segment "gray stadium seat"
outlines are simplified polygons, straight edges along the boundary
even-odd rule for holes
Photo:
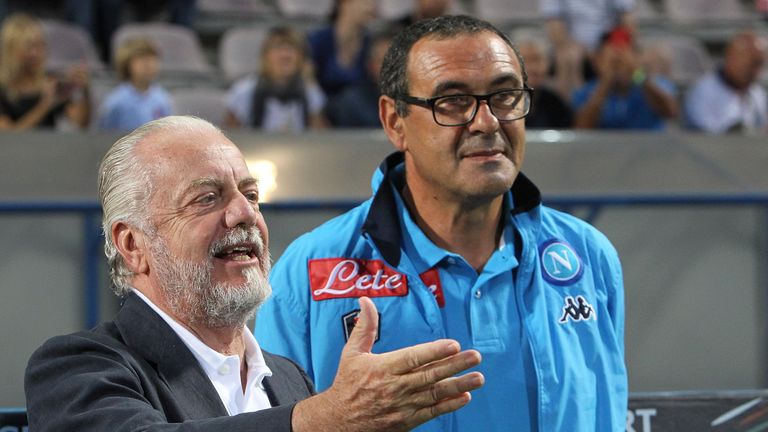
[[[92,73],[97,73],[105,71],[105,67],[99,58],[96,50],[90,37],[86,31],[79,27],[72,24],[57,20],[42,20],[42,25],[48,49],[47,65],[49,70],[55,72],[62,72],[70,67],[83,63],[87,64]]]
[[[161,76],[184,74],[190,76],[212,76],[212,68],[206,61],[197,35],[191,30],[182,26],[161,22],[153,22],[149,23],[132,23],[121,26],[115,33],[112,39],[111,47],[114,59],[117,47],[125,40],[137,37],[147,37],[155,43],[160,53],[160,66]]]
[[[673,22],[681,24],[693,24],[705,22],[741,21],[746,20],[751,18],[744,9],[739,0],[663,0],[662,4],[668,18]]]
[[[650,0],[636,0],[636,4],[633,13],[636,18],[639,22],[650,24],[655,23],[663,17],[660,13],[651,2]]]
[[[324,21],[329,18],[333,5],[333,0],[275,0],[280,12],[285,18],[294,19],[304,19]]]
[[[641,47],[648,48],[655,45],[659,45],[668,50],[671,64],[670,78],[678,84],[685,86],[692,84],[698,77],[712,69],[714,66],[714,62],[705,45],[702,41],[694,37],[680,34],[660,34],[641,37],[639,41]]]
[[[414,7],[415,0],[389,0],[380,2],[378,6],[379,18],[386,20],[398,19],[410,14]]]
[[[204,119],[222,128],[226,108],[225,103],[226,90],[210,87],[198,87],[196,88],[179,88],[170,90],[171,96],[174,102],[175,109],[175,113],[179,115],[193,115]]]
[[[274,7],[266,0],[197,0],[197,11],[204,14],[214,14],[232,16],[232,15],[241,17],[245,15],[253,16],[274,13]]]
[[[539,0],[475,0],[475,15],[497,25],[504,26],[517,23],[522,24],[531,24],[531,21],[539,21],[543,19],[539,9]]]
[[[260,54],[262,45],[268,32],[267,24],[262,27],[238,27],[227,30],[222,36],[219,44],[218,53],[219,68],[222,70],[225,80],[231,82],[244,76],[250,73],[258,70],[260,62]]]

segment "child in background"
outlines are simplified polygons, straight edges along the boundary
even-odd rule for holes
[[[248,127],[269,132],[300,132],[310,128],[319,128],[327,126],[327,121],[322,113],[325,105],[325,95],[312,78],[312,72],[307,59],[307,47],[304,35],[298,31],[289,27],[282,26],[271,29],[262,47],[261,55],[260,70],[257,76],[248,76],[235,83],[226,98],[225,126],[229,128]]]
[[[98,127],[102,130],[129,131],[145,123],[173,113],[172,101],[169,94],[159,85],[154,83],[159,71],[159,54],[157,48],[146,38],[135,38],[127,40],[117,48],[115,63],[118,75],[123,82],[110,92],[106,97],[99,111]]]

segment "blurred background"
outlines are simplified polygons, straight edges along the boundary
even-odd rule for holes
[[[461,0],[432,2],[411,0],[213,0],[149,2],[123,0],[37,1],[0,1],[0,14],[4,19],[0,47],[0,407],[24,407],[23,370],[31,351],[52,335],[84,329],[112,316],[118,306],[106,273],[96,191],[96,168],[104,152],[125,130],[168,113],[199,115],[218,125],[239,145],[266,191],[263,207],[275,260],[295,237],[369,197],[371,173],[392,148],[373,117],[364,115],[375,99],[379,53],[399,26],[433,13],[468,13],[490,20],[521,44],[532,43],[523,54],[531,69],[541,68],[534,89],[547,89],[564,105],[528,126],[528,147],[523,171],[541,188],[546,203],[595,224],[616,245],[624,267],[626,292],[626,354],[632,393],[760,389],[768,387],[768,201],[768,122],[766,113],[768,2],[761,0],[641,0],[591,3],[611,5],[609,27],[589,30],[599,38],[580,40],[581,6],[556,10],[548,0]],[[606,38],[617,26],[628,30],[633,55],[630,85],[650,86],[650,79],[668,96],[668,108],[650,125],[604,121],[585,122],[578,95],[602,74],[597,62]],[[320,54],[322,30],[338,26],[361,38],[349,55],[356,60],[336,71]],[[740,96],[738,109],[716,112],[730,103],[726,94],[696,99],[704,80],[730,76],[731,70],[745,84],[732,86]],[[255,102],[262,96],[293,100],[293,107],[271,113]],[[305,91],[260,95],[266,82],[276,89],[300,88]],[[534,99],[534,108],[554,106]],[[732,58],[751,60],[735,66]]]

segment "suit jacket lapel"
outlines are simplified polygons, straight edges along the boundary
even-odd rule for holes
[[[272,372],[272,377],[264,377],[263,384],[272,406],[287,405],[295,403],[309,396],[311,389],[308,389],[308,383],[302,379],[302,377],[297,368],[291,363],[284,359],[279,359],[273,355],[267,352],[262,350],[264,356],[265,362]]]
[[[192,353],[178,336],[154,310],[135,294],[131,293],[126,299],[115,321],[127,345],[155,367],[161,380],[165,382],[189,419],[201,419],[229,415],[220,399],[217,392]]]

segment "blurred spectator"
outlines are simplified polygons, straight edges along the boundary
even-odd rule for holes
[[[405,27],[419,20],[438,17],[446,14],[451,6],[452,0],[414,0],[415,4],[412,13],[396,21],[396,24]]]
[[[547,74],[550,66],[548,53],[544,42],[529,38],[523,38],[515,41],[524,61],[528,79],[527,83],[534,91],[529,114],[525,118],[526,128],[552,128],[559,129],[572,127],[573,112],[570,106],[559,94],[550,87]]]
[[[325,103],[325,97],[322,91],[312,78],[311,67],[307,60],[307,51],[305,35],[292,28],[283,26],[271,29],[264,42],[261,52],[261,69],[257,76],[246,77],[236,82],[227,96],[226,105],[225,126],[230,128],[250,127],[271,132],[300,132],[308,128],[318,128],[326,126],[327,122],[322,113]]]
[[[664,40],[661,39],[649,44],[642,49],[641,56],[641,67],[645,70],[647,74],[660,76],[671,77],[672,75],[672,52],[669,46],[665,44]]]
[[[331,124],[336,127],[353,128],[377,128],[381,126],[379,118],[378,100],[380,95],[378,85],[381,68],[385,54],[394,36],[393,31],[387,30],[379,33],[373,37],[367,63],[368,78],[365,82],[347,87],[338,95],[329,99],[328,107],[326,111]]]
[[[370,43],[370,38],[367,27],[377,16],[377,5],[376,0],[336,0],[331,17],[331,25],[312,32],[308,38],[317,81],[327,96],[332,96],[338,94],[347,86],[364,82],[367,78],[366,62]]]
[[[129,131],[145,123],[173,113],[172,103],[169,94],[159,85],[154,83],[159,71],[159,56],[157,48],[146,38],[136,38],[127,40],[117,48],[115,63],[118,75],[122,82],[107,95],[99,111],[98,127],[102,130],[110,130]]]
[[[757,132],[768,133],[768,114],[766,89],[757,81],[768,54],[768,43],[764,37],[759,36],[753,32],[743,32],[733,37],[726,47],[723,64],[718,70],[712,71],[701,78],[689,89],[685,102],[685,107],[687,120],[693,128],[712,133],[741,132],[753,133]]]
[[[557,79],[556,86],[565,96],[569,94],[586,80],[594,79],[594,71],[592,67],[592,58],[599,46],[601,36],[616,27],[623,27],[633,33],[634,25],[631,13],[635,6],[635,0],[540,0],[540,12],[546,19],[546,30],[553,48],[554,67]]]
[[[631,129],[660,130],[665,127],[665,119],[676,118],[678,111],[675,85],[668,79],[641,68],[640,55],[628,30],[621,28],[617,28],[604,36],[595,57],[594,67],[597,77],[575,91],[572,102],[575,112],[574,126],[578,128]]]
[[[69,70],[61,76],[46,76],[45,64],[47,55],[45,38],[41,25],[37,19],[24,13],[15,13],[5,18],[0,33],[0,129],[59,128],[82,128],[88,124],[90,109],[88,93],[89,79],[87,65],[83,64]]]

